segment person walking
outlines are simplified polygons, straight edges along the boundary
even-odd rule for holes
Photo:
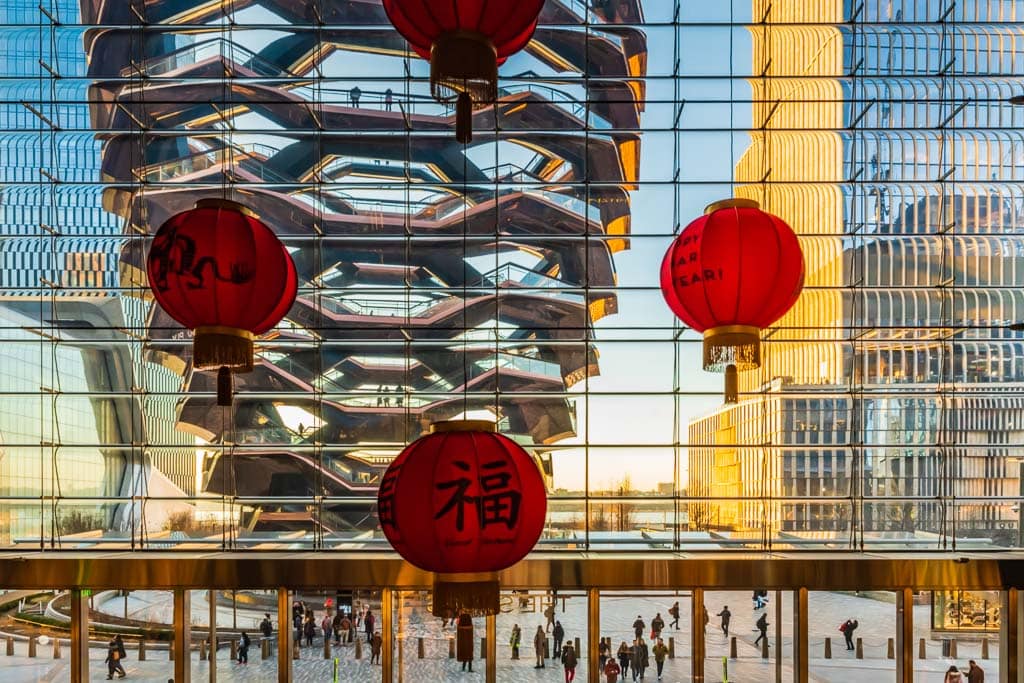
[[[643,680],[645,676],[645,671],[649,664],[649,654],[648,647],[642,637],[635,639],[632,653],[631,664],[633,672],[632,676],[634,681],[638,679]]]
[[[565,674],[565,682],[568,683],[575,680],[575,672],[578,662],[577,657],[572,644],[568,642],[565,647],[565,652],[562,657],[562,662]]]
[[[474,633],[472,619],[468,613],[463,613],[458,616],[456,644],[457,648],[457,660],[462,664],[462,671],[468,671],[472,672],[472,664],[474,656]]]
[[[304,611],[299,602],[296,602],[293,606],[292,613],[293,617],[292,619],[295,632],[295,643],[297,643],[301,646],[303,635],[303,619]]]
[[[563,640],[564,640],[565,632],[560,622],[556,620],[552,633],[553,643],[553,648],[552,657],[555,658],[560,656]]]
[[[975,660],[969,660],[969,668],[967,674],[967,683],[984,683],[984,672],[977,664]]]
[[[599,671],[603,671],[605,663],[611,656],[610,650],[611,646],[609,641],[602,637],[600,641],[598,649],[599,659]]]
[[[260,622],[260,632],[264,638],[270,638],[273,633],[273,624],[270,617],[270,613],[265,613],[264,619]]]
[[[851,651],[855,649],[854,644],[853,635],[859,624],[856,620],[848,620],[839,628],[843,632],[847,651]]]
[[[760,631],[760,634],[754,643],[755,647],[763,640],[767,643],[767,632],[768,626],[767,613],[762,613],[756,624],[756,628]]]
[[[615,658],[610,657],[605,664],[603,671],[606,678],[606,683],[617,683],[619,674],[621,673],[621,668]]]
[[[108,666],[108,673],[107,680],[112,680],[115,673],[119,673],[119,678],[124,678],[126,674],[120,663],[120,654],[116,640],[112,638],[108,643],[107,655],[105,661]]]
[[[340,623],[340,639],[342,644],[346,644],[350,642],[350,634],[352,627],[352,621],[347,613],[342,616]]]
[[[248,652],[251,642],[251,640],[246,631],[242,630],[240,637],[237,662],[240,664],[248,664]]]
[[[555,617],[555,607],[553,602],[545,608],[544,613],[546,619],[545,632],[552,628],[556,622]]]
[[[371,612],[368,605],[366,612],[363,618],[363,624],[367,642],[370,641],[375,630],[375,617]]]
[[[384,97],[385,111],[392,111],[393,101],[393,89],[389,88],[385,92]]]
[[[721,619],[721,629],[725,636],[729,637],[729,627],[731,619],[731,613],[727,605],[725,605],[722,611],[717,614]]]
[[[306,613],[305,621],[303,625],[303,633],[305,637],[305,646],[310,647],[312,646],[316,631],[316,625],[312,611]]]
[[[620,667],[620,672],[624,680],[628,673],[631,659],[631,650],[625,641],[622,641],[617,651],[617,656]]]
[[[541,625],[538,625],[534,638],[535,656],[535,668],[545,668],[545,657],[544,648],[546,639],[546,635],[544,629]]]
[[[521,639],[521,630],[518,624],[515,624],[512,630],[509,644],[511,649],[511,660],[519,660],[519,650]]]
[[[652,639],[656,639],[660,637],[665,626],[665,622],[658,611],[655,617],[652,621],[651,626],[651,633]]]
[[[945,675],[943,683],[963,683],[963,678],[961,673],[955,665],[950,666]]]
[[[659,637],[652,650],[656,666],[658,680],[662,680],[663,670],[668,652],[668,647],[664,644],[663,639]]]
[[[645,623],[639,614],[636,619],[632,624],[635,636],[635,639],[639,639],[642,637],[645,627]]]
[[[358,108],[362,92],[358,86],[354,86],[350,91],[350,99],[353,107]]]
[[[334,644],[339,645],[340,643],[342,630],[343,614],[339,605],[339,608],[333,617],[331,626],[333,633]]]
[[[326,643],[331,640],[333,632],[333,619],[330,612],[326,612],[321,622],[321,630],[323,634],[324,642]]]
[[[122,663],[126,660],[126,651],[123,639],[119,633],[114,636],[114,640],[118,653],[117,664],[116,668],[122,678],[126,677],[126,673]]]
[[[672,618],[670,625],[673,628],[677,630],[679,629],[679,623],[680,613],[679,602],[675,601],[673,605],[669,608],[668,612]]]
[[[380,661],[382,646],[382,636],[379,631],[375,631],[370,639],[371,655],[371,664],[381,664],[381,659]]]
[[[753,607],[755,611],[762,607],[760,600],[760,595],[758,590],[754,590],[752,595]]]

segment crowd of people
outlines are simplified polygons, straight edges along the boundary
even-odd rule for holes
[[[319,638],[321,645],[332,641],[335,646],[343,646],[355,643],[361,630],[365,641],[370,646],[371,662],[379,665],[383,640],[381,633],[377,628],[377,618],[372,611],[369,604],[357,602],[351,611],[339,609],[335,610],[328,606],[324,610],[322,617],[318,621],[316,612],[309,606],[299,601],[295,601],[292,606],[292,619],[295,642],[301,647],[315,647]],[[272,629],[269,613],[260,628],[268,635],[266,628]]]
[[[947,670],[943,683],[984,683],[984,672],[975,660],[969,660],[967,670],[962,672],[957,666],[953,665]]]

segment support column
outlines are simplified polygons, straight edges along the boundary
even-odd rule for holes
[[[190,591],[186,589],[176,588],[173,593],[173,620],[174,641],[172,645],[174,649],[174,677],[175,683],[189,683],[191,670],[191,655],[190,651],[191,635],[191,616]]]
[[[777,589],[774,596],[776,605],[775,612],[775,679],[776,683],[781,683],[783,679],[782,654],[783,650],[783,632],[782,628],[783,612],[782,605],[783,591]]]
[[[293,629],[291,618],[291,606],[288,589],[279,587],[277,598],[278,637],[277,650],[277,677],[278,683],[291,683],[293,679],[292,668]]]
[[[1020,606],[1019,590],[1011,588],[1001,592],[1000,652],[999,652],[1001,680],[1011,683],[1019,683],[1021,673],[1018,652],[1020,645],[1019,617],[1017,613]]]
[[[793,660],[794,680],[798,683],[809,683],[809,634],[808,611],[808,592],[806,588],[798,588],[793,593]],[[898,678],[898,680],[910,680],[908,679]]]
[[[587,594],[588,602],[587,625],[587,647],[588,679],[589,683],[601,683],[601,672],[599,666],[599,649],[601,635],[600,628],[600,591],[590,587]],[[579,658],[580,653],[576,653]]]
[[[691,612],[691,678],[696,683],[705,683],[706,636],[706,627],[704,623],[704,590],[700,588],[692,589]]]
[[[485,683],[496,683],[496,670],[497,666],[496,643],[496,615],[492,615],[485,616],[486,653],[485,670]]]
[[[896,591],[897,622],[896,627],[896,653],[897,681],[914,681],[914,631],[913,616],[914,594],[911,589],[905,588]]]
[[[394,657],[395,640],[394,635],[394,619],[393,590],[389,588],[383,588],[381,594],[381,609],[382,647],[381,662],[383,683],[391,683],[393,679]]]
[[[217,626],[216,610],[217,602],[217,591],[213,589],[208,590],[209,614],[209,633],[208,637],[210,646],[209,651],[209,679],[210,683],[216,683],[217,679],[217,660],[216,656]]]
[[[89,591],[71,590],[71,622],[70,626],[71,644],[71,683],[89,683],[89,659],[88,598]]]

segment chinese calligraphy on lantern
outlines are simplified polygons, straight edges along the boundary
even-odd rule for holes
[[[468,495],[473,483],[468,474],[471,468],[465,461],[457,460],[452,464],[459,470],[467,474],[452,480],[436,483],[436,489],[440,491],[452,491],[451,496],[434,517],[435,521],[455,511],[455,529],[460,532],[464,531],[467,506],[474,511],[481,531],[491,525],[503,524],[508,529],[512,529],[517,525],[522,497],[521,492],[512,486],[512,474],[509,470],[509,464],[503,460],[495,460],[481,464],[478,479],[479,495]]]

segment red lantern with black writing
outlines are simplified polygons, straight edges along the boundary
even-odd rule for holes
[[[472,108],[483,106],[497,99],[497,69],[507,58],[525,47],[533,35],[545,0],[383,0],[383,6],[391,22],[419,56],[430,61],[433,96],[442,102],[457,95],[457,139],[464,144],[470,142],[472,135]]]
[[[422,569],[440,574],[493,573],[517,563],[533,548],[543,532],[546,515],[546,494],[543,479],[532,457],[511,439],[495,432],[494,423],[472,420],[435,423],[431,433],[408,445],[391,464],[381,482],[378,497],[378,515],[382,531],[398,553],[410,563]],[[464,581],[448,576],[435,582],[434,613],[440,616],[469,612],[476,614],[497,613],[498,587],[495,579]]]
[[[249,210],[237,203],[218,199],[199,200],[194,209],[177,214],[166,221],[154,236],[147,258],[147,274],[154,297],[170,316],[185,327],[193,330],[193,367],[197,369],[219,368],[218,400],[221,405],[230,404],[230,372],[250,372],[253,368],[253,339],[277,325],[293,304],[297,291],[297,273],[292,258],[276,235]]]
[[[726,372],[726,402],[737,401],[737,370],[748,370],[761,366],[760,333],[790,310],[800,295],[804,280],[804,261],[798,239],[792,229],[781,219],[760,209],[756,200],[731,199],[709,205],[703,216],[690,223],[670,246],[661,265],[661,288],[666,302],[683,323],[704,335],[703,364],[705,370]]]

